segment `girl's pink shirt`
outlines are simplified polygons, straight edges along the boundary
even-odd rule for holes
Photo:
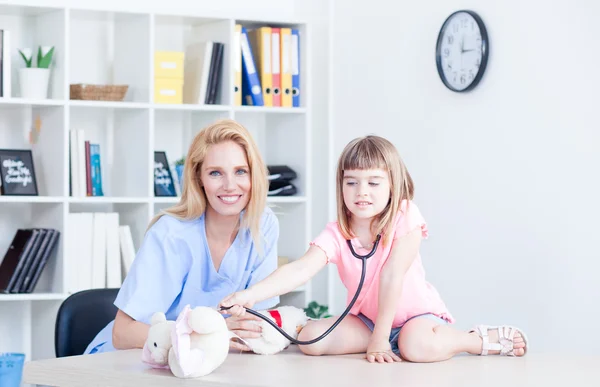
[[[425,273],[419,253],[405,274],[401,293],[393,323],[393,328],[400,327],[410,318],[421,314],[430,313],[442,318],[451,323],[455,321],[449,312],[436,289],[425,280]],[[336,264],[342,281],[348,291],[347,306],[352,300],[359,284],[362,270],[362,261],[353,256],[340,230],[338,222],[330,222],[317,238],[310,243],[322,249],[327,256],[328,262]],[[363,289],[350,313],[356,315],[360,313],[376,323],[378,308],[379,275],[382,268],[389,257],[393,243],[388,243],[385,247],[381,242],[375,254],[367,260],[367,267]],[[394,229],[391,235],[394,240],[407,234],[417,227],[421,228],[423,239],[428,237],[427,225],[418,208],[412,201],[408,202],[404,200],[394,223]],[[371,250],[361,248],[358,239],[354,238],[351,242],[357,254],[362,255],[368,254]]]

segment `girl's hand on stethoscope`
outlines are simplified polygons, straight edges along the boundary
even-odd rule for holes
[[[252,294],[251,290],[244,290],[232,294],[223,299],[219,305],[219,309],[222,314],[229,314],[236,317],[240,317],[244,316],[246,312],[245,308],[251,308],[255,303],[255,299]]]

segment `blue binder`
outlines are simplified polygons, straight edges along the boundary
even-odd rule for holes
[[[300,38],[298,29],[291,29],[292,45],[291,49],[292,53],[292,107],[300,107]]]
[[[243,105],[264,106],[264,102],[262,93],[262,89],[256,67],[256,63],[253,57],[246,27],[242,27],[240,43],[242,52],[242,78]]]

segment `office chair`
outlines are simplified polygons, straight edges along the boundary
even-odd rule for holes
[[[117,308],[113,303],[118,293],[119,289],[92,289],[78,292],[71,295],[63,301],[58,311],[55,327],[55,352],[57,357],[82,355],[87,347],[99,332],[110,322],[115,318],[117,312]]]

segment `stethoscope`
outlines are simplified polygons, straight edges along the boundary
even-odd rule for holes
[[[286,338],[291,342],[298,345],[309,345],[319,341],[328,335],[347,315],[355,303],[362,289],[366,272],[366,260],[374,255],[377,249],[382,234],[378,234],[371,250],[367,255],[358,255],[355,251],[350,240],[347,240],[348,247],[355,258],[362,260],[362,269],[360,281],[356,293],[346,309],[333,325],[321,335],[314,339],[306,341],[302,341],[295,339],[289,335],[274,322],[267,317],[249,308],[245,308],[247,312],[264,320],[272,326]],[[232,306],[228,307],[221,307],[221,310],[229,310]]]

